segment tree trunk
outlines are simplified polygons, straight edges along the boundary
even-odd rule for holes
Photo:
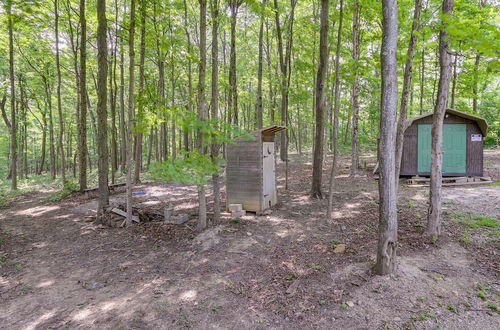
[[[439,82],[436,102],[434,110],[432,129],[431,162],[431,170],[430,189],[429,204],[427,228],[425,234],[435,240],[441,234],[441,223],[442,219],[441,208],[442,167],[442,153],[443,123],[447,105],[451,76],[451,58],[448,34],[443,24],[439,36],[439,50],[440,72]],[[453,12],[454,0],[444,0],[442,4],[442,13],[445,17]]]
[[[192,63],[191,56],[188,56],[188,92],[187,109],[190,115],[193,111],[193,94],[192,71]],[[184,22],[186,37],[188,54],[191,55],[192,49],[191,40],[189,31],[188,27],[187,6],[186,0],[184,0]],[[187,128],[184,131],[184,148],[186,152],[190,151],[191,142],[190,144],[191,134]]]
[[[421,54],[421,58],[420,79],[420,95],[419,110],[419,114],[422,115],[424,111],[423,108],[424,93],[425,79],[425,51],[426,53],[425,44],[425,35],[422,31],[422,36],[423,46]]]
[[[212,46],[211,53],[212,61],[211,84],[211,119],[214,126],[214,130],[218,128],[219,107],[218,100],[219,95],[218,76],[218,49],[219,5],[218,0],[211,0],[210,5],[211,5],[212,27]],[[220,178],[218,174],[214,174],[212,178],[214,201],[214,210],[213,223],[217,225],[220,221]],[[211,159],[214,164],[218,164],[218,145],[215,141],[215,136],[212,136],[211,153]],[[261,32],[262,30],[262,24],[261,26]],[[261,76],[262,72],[260,72]]]
[[[322,198],[322,179],[323,157],[324,133],[324,126],[326,102],[326,79],[328,64],[328,53],[329,49],[328,42],[328,30],[329,4],[329,0],[321,0],[320,33],[320,37],[318,71],[317,70],[315,101],[316,106],[315,110],[315,136],[313,162],[312,186],[310,194],[311,198]]]
[[[230,58],[229,81],[230,86],[229,91],[229,96],[230,114],[229,118],[232,118],[233,124],[238,125],[239,124],[238,111],[238,96],[237,83],[236,60],[236,27],[238,11],[241,4],[241,0],[230,0],[231,22],[230,52]]]
[[[61,90],[61,71],[60,66],[59,43],[59,19],[58,0],[54,0],[55,22],[55,33],[56,59],[57,81],[57,103],[59,123],[58,140],[58,146],[59,152],[61,159],[61,175],[63,186],[66,182],[65,167],[65,155],[63,145],[64,121],[62,109]]]
[[[127,149],[127,140],[128,142],[127,133],[127,127],[125,119],[125,78],[124,59],[124,55],[123,40],[124,39],[120,38],[120,91],[120,121],[119,126],[121,139],[120,148],[121,166],[121,170],[124,171],[126,167]]]
[[[403,151],[404,135],[406,129],[405,124],[407,119],[409,95],[413,73],[413,60],[417,43],[417,35],[420,25],[420,16],[422,4],[422,0],[415,0],[415,4],[412,28],[407,53],[403,79],[403,87],[401,99],[400,113],[397,126],[396,147],[396,185],[398,187],[402,155]]]
[[[139,97],[138,112],[136,120],[136,125],[141,126],[139,122],[143,120],[144,112],[144,102],[143,98],[144,88],[145,52],[146,20],[146,4],[144,0],[141,0],[141,34],[140,49],[139,72]],[[140,182],[140,173],[142,166],[142,155],[143,133],[141,128],[137,133],[136,137],[135,154],[135,160],[134,183],[136,184]]]
[[[257,128],[263,128],[263,103],[262,90],[263,68],[263,40],[264,18],[264,13],[261,13],[260,16],[259,40],[258,66],[258,73],[257,96],[257,103],[256,107],[257,123]],[[262,0],[262,11],[267,1],[268,0]]]
[[[87,117],[87,101],[86,78],[86,45],[87,41],[86,34],[85,0],[80,0],[80,26],[81,30],[80,45],[80,63],[79,78],[80,100],[78,127],[78,152],[79,174],[79,186],[81,192],[87,188],[87,156],[88,152],[87,147],[87,127],[86,123]]]
[[[458,71],[457,73],[458,61],[458,53],[460,49],[460,41],[458,44],[458,48],[455,53],[454,57],[453,68],[453,76],[452,80],[451,97],[451,106],[450,106],[453,110],[455,107],[455,94],[457,81]]]
[[[14,59],[13,32],[12,7],[12,1],[10,0],[7,3],[7,18],[8,22],[9,44],[9,66],[10,88],[10,95],[11,117],[10,124],[11,122],[11,127],[10,160],[11,186],[12,190],[17,190],[17,130],[15,103],[16,105],[15,91]]]
[[[98,220],[103,221],[102,217],[106,208],[108,207],[109,203],[108,172],[109,167],[108,162],[107,107],[107,75],[108,71],[107,54],[107,33],[106,10],[106,0],[97,0],[97,15],[98,25],[97,29],[98,65],[97,97],[98,97],[97,111],[98,123],[97,140],[98,162],[98,187],[99,191],[98,206]]]
[[[397,59],[398,17],[396,0],[382,0],[383,22],[381,57],[382,78],[380,132],[380,144],[379,148],[380,156],[379,203],[379,234],[375,272],[379,275],[386,275],[394,272],[397,246],[397,191],[395,177],[396,120],[398,94]]]
[[[354,64],[354,71],[352,91],[352,132],[351,155],[351,163],[350,174],[353,178],[357,173],[359,165],[359,152],[358,148],[359,136],[359,71],[360,45],[359,23],[360,9],[359,0],[354,0],[353,24],[352,33],[352,53]]]
[[[200,10],[200,24],[199,28],[200,36],[200,59],[198,68],[199,72],[198,85],[198,120],[203,123],[207,118],[206,107],[205,87],[206,65],[206,19],[207,5],[206,0],[199,0]],[[199,211],[199,216],[197,228],[201,231],[205,229],[207,225],[206,216],[206,194],[204,185],[198,185]],[[205,153],[204,140],[204,135],[202,131],[198,129],[197,136],[197,148],[200,153]]]
[[[129,80],[128,103],[127,139],[126,148],[126,166],[127,170],[126,179],[126,198],[127,210],[126,225],[130,226],[132,222],[132,190],[133,186],[132,179],[132,157],[133,149],[132,151],[133,137],[134,103],[134,78],[135,52],[134,48],[135,28],[135,0],[131,0],[130,9],[129,44]]]
[[[331,221],[331,216],[333,200],[333,194],[335,182],[335,179],[337,172],[339,152],[338,147],[339,116],[340,102],[340,55],[343,20],[343,0],[340,0],[339,26],[338,29],[336,50],[335,59],[335,77],[334,96],[333,119],[333,158],[330,176],[329,193],[328,198],[327,217],[328,221]]]
[[[474,67],[473,72],[473,112],[478,115],[478,83],[479,83],[478,79],[478,75],[480,60],[480,56],[478,52],[475,57]]]

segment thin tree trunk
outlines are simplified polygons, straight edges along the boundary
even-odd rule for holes
[[[455,107],[455,94],[457,81],[458,71],[457,73],[458,61],[458,53],[460,49],[460,41],[458,44],[458,48],[455,53],[454,57],[453,68],[453,76],[452,80],[451,97],[451,104],[450,106],[453,110]]]
[[[422,32],[422,36],[423,46],[421,56],[420,80],[420,97],[419,110],[419,114],[422,115],[423,113],[423,104],[424,96],[425,76],[425,51],[426,53],[425,44],[425,36],[424,32]]]
[[[443,123],[447,105],[451,76],[451,60],[448,33],[443,25],[439,35],[439,50],[440,72],[436,103],[434,110],[432,129],[431,164],[431,169],[430,188],[428,218],[427,226],[425,234],[435,240],[440,235],[442,218],[441,209],[442,166],[442,150],[443,128]],[[442,13],[445,17],[453,12],[454,0],[444,0],[442,4]]]
[[[417,43],[417,34],[420,27],[420,16],[422,5],[422,0],[415,0],[415,4],[412,28],[407,53],[403,79],[403,87],[401,99],[400,113],[397,126],[396,147],[396,187],[399,183],[399,179],[403,149],[404,139],[404,133],[406,129],[405,123],[406,123],[408,112],[408,106],[409,96],[413,74],[413,60]]]
[[[187,72],[188,76],[188,92],[187,109],[190,115],[193,111],[193,94],[192,71],[192,63],[191,56],[188,56],[188,68]],[[188,27],[187,6],[186,0],[184,0],[184,23],[186,36],[187,48],[188,54],[191,55],[192,49],[191,39]],[[184,131],[184,148],[186,152],[190,151],[191,142],[190,144],[191,134],[187,128]]]
[[[315,110],[315,135],[314,148],[313,163],[312,186],[310,194],[311,198],[322,198],[322,179],[323,157],[324,133],[324,128],[326,101],[326,78],[328,67],[328,53],[329,49],[328,42],[328,29],[329,25],[328,21],[329,13],[329,0],[321,0],[320,33],[319,58],[316,84],[315,102],[316,106]]]
[[[107,109],[107,75],[108,71],[107,54],[107,33],[106,10],[106,0],[97,0],[97,18],[98,22],[97,33],[98,61],[98,71],[97,92],[98,102],[97,106],[98,128],[97,133],[98,169],[98,188],[99,192],[97,217],[98,221],[102,221],[104,212],[109,205],[108,170],[109,170],[108,159]]]
[[[60,66],[59,43],[59,19],[58,0],[54,0],[55,22],[55,29],[56,59],[57,81],[57,104],[59,121],[58,142],[58,146],[59,152],[61,159],[61,175],[63,186],[66,182],[65,167],[65,155],[63,145],[64,121],[62,109],[61,90],[61,71]]]
[[[143,121],[144,101],[142,96],[144,92],[144,81],[145,59],[145,47],[146,39],[145,41],[146,31],[146,5],[145,0],[141,0],[141,34],[140,49],[139,72],[139,103],[138,108],[137,121]],[[134,183],[136,184],[140,182],[140,173],[142,166],[142,154],[143,134],[141,128],[137,133],[136,137],[135,154],[135,160]],[[140,123],[138,123],[140,127]]]
[[[11,132],[10,155],[10,168],[11,186],[12,190],[17,190],[17,129],[16,116],[15,105],[16,101],[15,94],[14,56],[13,35],[12,4],[12,0],[7,0],[7,18],[8,22],[9,44],[9,67],[10,87],[11,123],[11,127],[10,134]]]
[[[337,172],[339,152],[338,140],[339,122],[340,98],[340,78],[341,74],[340,67],[340,55],[341,41],[343,22],[343,0],[340,0],[339,25],[338,29],[336,50],[335,59],[335,78],[334,95],[333,118],[333,158],[330,176],[329,193],[328,198],[327,217],[328,221],[331,221],[331,216],[333,200],[333,194],[335,182],[335,179]]]
[[[134,48],[135,28],[135,0],[131,0],[130,9],[129,44],[129,80],[128,103],[127,141],[126,146],[126,166],[127,170],[126,179],[126,198],[127,210],[126,225],[130,226],[132,222],[132,190],[133,186],[132,177],[132,162],[133,152],[132,148],[133,142],[133,136],[134,104],[134,79],[135,52]]]
[[[119,126],[121,139],[120,147],[121,163],[121,170],[124,171],[126,167],[127,149],[127,140],[128,142],[127,133],[127,127],[125,119],[125,81],[124,58],[123,40],[124,39],[120,38],[120,65],[119,63],[120,71],[120,119],[119,117],[120,122]]]
[[[44,83],[46,96],[46,100],[48,108],[49,120],[49,146],[50,168],[51,176],[54,181],[56,178],[56,156],[55,147],[54,126],[53,122],[52,99],[52,94],[49,82],[46,76],[41,76]]]
[[[206,19],[207,5],[206,0],[199,0],[200,10],[200,24],[199,28],[200,44],[200,59],[198,68],[199,72],[198,85],[198,120],[201,122],[206,121],[207,117],[206,108],[205,86],[206,64]],[[198,185],[199,212],[199,216],[197,228],[201,231],[205,229],[207,225],[206,220],[206,194],[204,185]],[[197,148],[200,153],[205,153],[204,140],[204,136],[202,131],[198,129],[197,136]]]
[[[238,11],[241,4],[241,0],[230,0],[231,22],[230,52],[230,58],[229,81],[230,86],[229,91],[229,101],[230,109],[229,118],[232,118],[234,124],[237,125],[239,124],[238,111],[238,96],[237,83],[236,60],[236,28]]]
[[[380,129],[380,163],[379,196],[379,234],[375,272],[379,275],[386,275],[394,272],[397,246],[397,190],[395,178],[396,122],[398,96],[397,58],[398,20],[396,0],[382,0],[383,21],[382,44],[381,52],[382,86]]]
[[[257,128],[263,128],[263,103],[262,90],[263,68],[263,39],[264,17],[264,13],[261,13],[260,17],[259,40],[258,66],[258,73],[257,96],[257,103],[256,107],[257,119]],[[264,8],[267,0],[262,0],[262,8]]]
[[[475,57],[474,67],[473,72],[473,111],[476,115],[478,112],[478,82],[479,84],[478,75],[480,60],[480,56],[478,52]]]
[[[359,136],[359,68],[360,46],[359,20],[360,12],[360,7],[359,0],[354,0],[353,24],[352,33],[352,47],[353,45],[352,53],[354,64],[354,72],[352,92],[352,131],[351,154],[351,163],[350,174],[352,177],[356,176],[359,165],[359,152],[358,148]]]
[[[80,0],[80,26],[81,30],[80,45],[80,63],[79,78],[80,100],[78,127],[79,127],[78,134],[78,151],[79,175],[79,186],[81,192],[87,188],[87,156],[88,152],[87,147],[87,127],[86,123],[87,117],[87,101],[86,78],[86,46],[87,40],[86,36],[87,32],[85,12],[85,0]]]
[[[212,34],[212,44],[211,55],[212,59],[211,86],[211,118],[214,129],[218,129],[219,106],[218,99],[219,95],[218,76],[218,49],[219,5],[218,0],[211,0]],[[212,176],[213,191],[214,199],[214,210],[213,223],[217,225],[220,221],[220,178],[218,173]],[[215,141],[215,136],[212,136],[211,153],[211,159],[214,164],[218,164],[218,145]]]

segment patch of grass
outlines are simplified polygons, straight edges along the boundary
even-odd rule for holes
[[[493,182],[495,183],[491,183],[490,186],[500,186],[500,182]]]
[[[490,303],[486,305],[486,307],[494,311],[499,312],[500,310],[500,306],[497,305],[493,303]]]
[[[500,227],[500,220],[492,217],[484,216],[475,216],[473,219],[469,220],[461,221],[461,225],[462,224],[471,228],[478,228],[483,227],[496,228]]]
[[[219,305],[213,305],[211,308],[212,313],[216,315],[220,314],[221,306]]]
[[[230,223],[235,224],[241,223],[241,219],[232,219],[231,218]]]
[[[409,201],[407,203],[410,208],[414,207],[416,205],[415,201],[411,200],[407,200]]]
[[[296,278],[295,274],[288,274],[290,275],[285,276],[284,280],[285,278],[285,280],[290,281]]]
[[[348,307],[348,305],[344,302],[340,304],[340,307],[343,309],[347,309]]]
[[[314,269],[319,271],[320,269],[321,271],[322,267],[316,264],[312,263],[310,263],[309,266],[310,267]]]
[[[458,313],[458,309],[455,305],[451,304],[450,303],[447,307],[448,310],[454,313]]]
[[[489,231],[488,236],[494,236],[492,237],[499,236],[500,236],[500,230],[496,230],[491,232],[490,233]]]
[[[477,294],[478,297],[484,301],[486,301],[488,298],[488,294],[483,290],[479,290]]]
[[[48,201],[53,202],[57,202],[69,196],[74,192],[78,190],[78,186],[75,181],[70,180],[64,185],[63,189],[52,194],[47,198]]]
[[[430,312],[425,312],[427,313],[421,313],[418,315],[418,319],[421,321],[424,321],[428,319],[432,319],[436,318],[436,315],[434,313]]]
[[[22,285],[17,294],[19,295],[23,295],[28,293],[31,289],[32,287],[29,285],[23,284],[25,285]]]
[[[333,238],[329,240],[328,243],[331,244],[340,244],[341,241],[340,240],[336,238]]]
[[[472,243],[472,237],[470,232],[464,232],[461,236],[461,238],[462,242],[463,242],[468,245]]]
[[[323,305],[321,306],[326,305],[330,302],[327,300],[319,300],[319,305]]]
[[[462,302],[462,304],[467,308],[471,308],[474,306],[472,304],[466,301]]]
[[[453,218],[460,220],[460,219],[469,218],[471,214],[468,212],[456,212],[452,213],[449,213],[449,217],[450,216]]]

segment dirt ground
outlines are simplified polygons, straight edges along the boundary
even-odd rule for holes
[[[372,178],[373,154],[363,157],[362,163],[370,165],[355,178],[348,177],[349,159],[343,158],[335,189],[333,223],[326,220],[326,200],[312,200],[308,198],[312,168],[309,157],[296,155],[291,158],[289,190],[284,189],[284,166],[280,165],[278,173],[280,202],[269,215],[258,216],[250,214],[238,222],[227,218],[199,235],[196,231],[196,192],[194,188],[179,185],[151,183],[139,188],[149,193],[145,206],[167,201],[173,202],[177,211],[191,214],[191,220],[185,225],[168,225],[155,221],[138,224],[126,229],[96,225],[89,218],[96,206],[95,199],[75,195],[57,203],[47,202],[48,193],[29,193],[18,198],[9,208],[0,212],[0,329],[389,329],[498,329],[500,290],[499,276],[500,267],[498,229],[464,227],[463,216],[471,218],[480,215],[500,219],[500,186],[496,185],[444,188],[445,219],[442,236],[435,244],[422,240],[429,188],[408,188],[402,184],[400,193],[398,269],[395,275],[382,277],[370,273],[375,260],[378,220],[377,181]],[[485,152],[486,174],[500,181],[500,149]],[[122,190],[112,195],[112,203],[119,204],[124,198]],[[330,163],[325,166],[325,192]]]

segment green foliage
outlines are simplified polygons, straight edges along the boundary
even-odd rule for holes
[[[57,202],[69,196],[73,193],[79,189],[79,188],[75,181],[74,180],[70,180],[64,185],[63,189],[52,194],[47,198],[48,201],[53,202]]]
[[[421,321],[424,321],[428,319],[432,319],[436,318],[436,314],[431,312],[424,312],[426,313],[421,313],[418,315],[418,319]]]
[[[219,169],[216,165],[214,165],[210,157],[197,151],[183,153],[184,157],[177,158],[172,161],[168,161],[153,164],[151,168],[151,178],[165,182],[172,182],[184,184],[194,184],[198,186],[203,186],[207,184],[210,176],[218,173]]]
[[[500,312],[500,306],[494,303],[490,303],[486,305],[486,307],[494,311],[499,312]]]

